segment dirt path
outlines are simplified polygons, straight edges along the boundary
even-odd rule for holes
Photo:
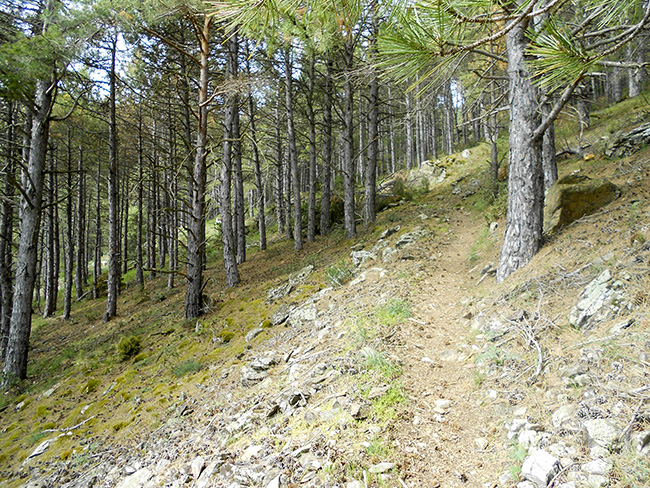
[[[471,356],[473,340],[464,315],[467,311],[462,302],[472,295],[472,288],[476,282],[476,275],[470,277],[468,273],[471,267],[468,261],[472,245],[476,242],[480,228],[467,212],[460,210],[452,214],[450,231],[446,236],[422,242],[420,251],[429,259],[421,263],[416,286],[411,287],[409,300],[414,306],[414,318],[398,332],[392,352],[404,362],[403,381],[410,398],[409,411],[413,413],[411,418],[404,418],[395,430],[398,448],[404,455],[404,472],[408,486],[447,487],[461,486],[466,487],[492,486],[498,474],[504,470],[498,459],[504,455],[490,440],[497,431],[489,416],[491,409],[479,406],[485,398],[473,382],[474,363]]]

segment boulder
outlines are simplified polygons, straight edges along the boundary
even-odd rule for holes
[[[560,179],[551,186],[546,197],[546,203],[544,211],[544,233],[549,234],[554,233],[574,221],[582,217],[593,213],[618,198],[620,191],[618,187],[606,179],[592,179],[585,176],[575,175],[570,175]]]
[[[620,157],[630,155],[640,150],[650,142],[650,123],[646,123],[637,127],[626,133],[618,134],[614,140],[608,144],[604,154],[608,157]]]

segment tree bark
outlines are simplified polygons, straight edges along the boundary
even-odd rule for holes
[[[243,264],[246,260],[246,238],[245,215],[245,204],[242,159],[242,152],[240,126],[240,117],[239,113],[240,99],[239,94],[234,94],[234,103],[236,107],[234,114],[232,133],[233,164],[234,190],[234,215],[236,247],[236,260],[237,264]],[[234,64],[234,71],[233,76],[237,76],[237,71],[238,59]]]
[[[321,202],[320,225],[320,235],[326,235],[330,232],[331,222],[331,189],[330,185],[332,162],[332,148],[333,144],[332,131],[332,70],[332,61],[328,56],[325,76],[323,118],[323,158],[321,176]]]
[[[538,251],[542,241],[543,208],[544,196],[543,190],[542,149],[542,138],[531,138],[541,121],[538,105],[537,91],[532,82],[532,76],[526,64],[526,50],[528,42],[526,35],[527,24],[521,21],[506,35],[508,62],[508,73],[510,80],[509,104],[510,108],[510,130],[509,135],[510,155],[508,201],[506,228],[497,273],[497,281],[501,282],[512,273],[527,264]]]
[[[295,130],[294,125],[293,102],[293,83],[291,53],[291,48],[287,48],[285,52],[284,62],[285,80],[285,108],[287,116],[288,162],[291,173],[291,182],[293,197],[293,214],[294,222],[293,227],[294,248],[296,251],[301,250],[303,246],[302,237],[302,216],[300,186],[300,175],[298,165]]]
[[[232,162],[232,141],[235,113],[238,109],[238,103],[235,95],[229,95],[226,103],[224,121],[224,131],[223,154],[220,175],[220,209],[222,225],[221,231],[222,235],[223,255],[227,286],[232,287],[238,284],[240,280],[235,254],[231,209],[231,184]],[[236,69],[238,46],[236,36],[232,34],[227,40],[226,67],[226,76],[234,76]]]
[[[76,299],[80,300],[84,293],[83,289],[85,284],[84,273],[84,269],[88,266],[85,259],[86,245],[86,212],[85,175],[83,171],[83,153],[80,146],[79,151],[77,167],[78,174],[77,177],[77,218],[76,241],[75,285]]]
[[[198,90],[198,126],[191,189],[191,204],[188,227],[187,248],[187,286],[185,304],[185,318],[196,318],[203,314],[204,310],[203,295],[203,269],[205,246],[205,199],[206,177],[206,156],[208,113],[208,99],[209,69],[208,60],[210,51],[209,41],[212,18],[205,15],[202,26],[196,23],[195,27],[200,46],[200,76]]]
[[[136,246],[136,284],[140,287],[144,287],[143,236],[143,227],[144,223],[143,219],[144,177],[144,168],[142,122],[142,108],[138,109],[138,140],[137,144],[138,158],[137,210]]]
[[[45,286],[45,300],[43,312],[43,318],[52,317],[56,311],[58,295],[59,274],[58,263],[58,249],[59,237],[57,224],[56,211],[58,203],[58,199],[55,172],[54,159],[50,152],[48,183],[46,188],[47,194],[47,207],[46,214],[47,218],[46,227],[46,241],[45,252],[46,258],[44,288]]]
[[[3,193],[8,199],[1,202],[2,216],[0,223],[0,362],[4,362],[6,354],[12,311],[12,278],[13,256],[14,206],[10,201],[15,196],[14,187],[11,181],[16,170],[17,154],[16,148],[19,147],[15,128],[17,123],[16,104],[7,103],[7,123],[6,160],[5,175],[3,185]]]
[[[109,154],[108,179],[108,271],[106,311],[104,315],[104,323],[108,322],[117,312],[117,298],[119,290],[120,270],[120,256],[118,210],[118,197],[119,185],[117,139],[116,106],[116,56],[118,35],[115,31],[111,47],[111,64],[109,76]]]
[[[307,95],[306,107],[309,126],[309,161],[308,180],[309,194],[308,205],[307,242],[314,242],[316,231],[316,166],[317,152],[316,129],[316,120],[313,103],[314,103],[313,96],[315,88],[315,57],[313,53],[310,55],[309,68],[309,77]]]
[[[343,163],[344,201],[344,222],[345,234],[347,238],[351,238],[356,234],[355,211],[355,179],[354,156],[353,113],[353,98],[352,73],[354,57],[354,47],[352,41],[346,41],[345,46],[344,101],[344,118],[343,141],[344,158]]]
[[[74,257],[74,233],[73,210],[73,193],[72,170],[72,139],[69,127],[68,130],[67,158],[66,193],[66,232],[65,251],[66,255],[64,261],[64,306],[62,320],[70,320],[73,279]]]
[[[367,164],[365,181],[364,208],[364,224],[367,226],[376,220],[376,186],[377,168],[379,145],[379,82],[376,70],[371,67],[372,72],[369,83],[369,119],[368,136],[369,140]],[[378,28],[375,14],[373,11],[372,26],[372,34],[370,52],[374,54],[376,50],[376,36]]]
[[[20,211],[18,252],[16,262],[16,273],[13,300],[13,307],[6,356],[2,374],[2,387],[26,378],[29,340],[31,330],[32,300],[36,270],[37,247],[41,215],[45,166],[49,131],[50,114],[54,101],[54,94],[57,81],[53,73],[50,79],[37,80],[35,84],[34,111],[31,129],[30,148],[26,170],[23,174],[22,183],[23,193],[20,199]],[[48,10],[52,8],[52,4],[48,2]]]

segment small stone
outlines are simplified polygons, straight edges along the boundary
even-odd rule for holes
[[[375,474],[385,473],[395,468],[396,464],[395,463],[385,462],[381,462],[370,467],[369,472]]]
[[[345,488],[362,488],[364,487],[363,483],[357,480],[352,480],[348,482],[347,482],[345,486]]]
[[[528,456],[523,463],[521,473],[524,478],[532,482],[538,488],[546,488],[548,484],[560,469],[559,464],[559,460],[543,449],[539,449]]]
[[[596,445],[605,448],[610,447],[613,441],[617,440],[620,432],[619,426],[612,419],[593,419],[585,422],[584,427],[583,434],[585,441],[590,448]]]
[[[578,409],[576,405],[570,404],[568,405],[563,405],[554,412],[552,418],[552,425],[556,428],[572,432],[577,432],[580,430],[580,426],[576,419]]]
[[[587,367],[582,363],[578,363],[571,365],[569,365],[561,369],[560,374],[563,377],[568,378],[572,378],[578,375],[583,374],[587,372]]]
[[[599,458],[586,463],[581,466],[581,470],[589,474],[603,476],[607,475],[612,466],[611,462],[603,458]]]
[[[643,431],[639,432],[635,432],[631,437],[631,441],[632,445],[637,452],[642,452],[647,449],[650,445],[650,431]]]
[[[242,461],[247,463],[251,461],[251,459],[255,457],[262,451],[263,447],[264,446],[256,445],[250,445],[244,452],[241,457]]]
[[[16,412],[20,412],[24,406],[26,402],[22,401],[17,404],[16,404],[15,408]]]
[[[588,478],[588,486],[591,488],[602,488],[608,486],[609,486],[609,477],[598,475],[590,475]]]
[[[245,338],[245,342],[251,342],[252,340],[263,332],[263,328],[259,327],[251,330],[246,334]]]
[[[38,445],[36,449],[28,456],[28,459],[31,458],[38,456],[44,453],[49,447],[53,441],[53,439],[49,439],[45,441],[44,441]]]
[[[480,451],[484,451],[487,447],[489,444],[488,440],[482,437],[479,437],[475,439],[475,443],[477,447]]]
[[[123,479],[115,488],[141,488],[146,482],[150,480],[153,474],[148,468],[142,468],[131,475]]]
[[[266,488],[280,488],[280,476],[282,475],[278,475],[272,479],[266,486]]]

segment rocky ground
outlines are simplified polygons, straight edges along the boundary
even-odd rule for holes
[[[498,286],[494,282],[494,265],[502,233],[503,221],[486,225],[465,206],[476,182],[459,178],[451,188],[459,203],[442,211],[436,202],[448,197],[442,193],[423,204],[410,204],[411,218],[364,235],[350,247],[347,261],[328,267],[324,283],[309,266],[267,289],[266,305],[275,311],[269,320],[248,332],[245,347],[229,365],[211,365],[209,377],[172,393],[163,422],[152,432],[138,433],[118,445],[93,437],[80,440],[82,452],[73,459],[40,465],[38,456],[59,436],[74,436],[78,426],[54,432],[13,472],[12,487],[19,478],[26,487],[286,487],[564,487],[642,487],[650,485],[650,319],[648,313],[650,302],[650,164],[645,156],[593,167],[592,176],[608,176],[622,191],[619,199],[556,233],[529,266]],[[307,284],[315,291],[308,298],[301,295]]]

